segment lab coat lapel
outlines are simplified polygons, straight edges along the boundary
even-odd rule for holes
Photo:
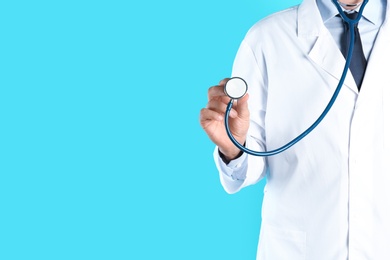
[[[380,29],[368,62],[362,86],[361,92],[363,93],[381,88],[384,92],[389,93],[390,83],[390,78],[388,74],[390,66],[390,50],[389,46],[390,40],[390,32],[389,15],[390,9],[388,6],[387,11],[387,18]]]
[[[327,30],[323,30],[323,32],[318,38],[316,42],[310,52],[309,55],[312,61],[318,65],[324,70],[338,80],[340,80],[345,64],[345,59],[335,43],[333,38]],[[352,90],[357,93],[358,90],[356,84],[350,71],[348,71],[344,84]]]
[[[303,2],[298,11],[298,36],[303,41],[305,41],[312,46],[308,50],[308,56],[315,64],[338,80],[340,80],[344,67],[345,59],[330,33],[324,25],[315,1],[311,0]],[[348,71],[344,84],[356,93],[358,92],[356,84],[350,71]],[[313,40],[315,41],[313,45]]]

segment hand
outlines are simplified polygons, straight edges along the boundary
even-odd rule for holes
[[[227,160],[232,160],[241,152],[230,140],[226,132],[224,124],[224,118],[227,105],[231,99],[224,93],[224,86],[229,79],[225,78],[219,82],[219,85],[210,87],[208,91],[208,101],[207,106],[200,111],[200,124],[211,140],[218,146],[221,153],[223,153]],[[233,107],[229,115],[229,124],[231,132],[236,140],[240,143],[244,145],[249,125],[249,115],[248,104],[247,102],[249,97],[247,93],[246,95],[234,103]]]

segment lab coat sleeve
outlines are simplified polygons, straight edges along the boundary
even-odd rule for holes
[[[232,76],[244,78],[248,84],[249,104],[251,122],[246,141],[246,147],[253,150],[260,151],[265,151],[265,137],[264,128],[266,100],[266,77],[264,76],[266,71],[265,62],[256,58],[253,49],[245,38],[238,51],[233,65]],[[223,162],[218,153],[218,147],[214,152],[214,157],[220,176],[221,183],[227,193],[235,193],[245,187],[256,183],[265,176],[266,168],[265,158],[245,154],[239,158],[232,161],[227,165]]]

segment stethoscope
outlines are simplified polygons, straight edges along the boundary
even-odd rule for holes
[[[235,101],[243,97],[246,93],[248,89],[248,85],[242,78],[236,77],[231,78],[226,82],[224,90],[227,96],[231,98],[230,102],[228,103],[225,115],[225,125],[226,131],[230,139],[234,144],[237,147],[242,151],[251,155],[258,156],[271,156],[282,152],[289,148],[301,140],[319,125],[319,124],[325,117],[333,105],[339,93],[347,75],[351,60],[354,46],[355,36],[353,28],[359,21],[361,19],[364,8],[369,0],[365,0],[361,3],[356,4],[343,4],[336,0],[332,0],[338,10],[341,17],[348,25],[350,29],[350,43],[345,64],[341,78],[335,91],[329,102],[322,113],[312,125],[295,138],[286,144],[274,150],[261,152],[249,149],[239,143],[233,136],[229,127],[229,114],[234,102]],[[354,20],[347,17],[340,5],[347,7],[357,7],[361,4],[361,6],[358,15]]]

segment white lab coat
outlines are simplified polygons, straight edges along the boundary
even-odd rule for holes
[[[378,35],[370,57],[360,94],[350,72],[336,102],[327,116],[317,128],[300,142],[285,152],[265,159],[249,156],[245,182],[231,180],[219,165],[221,181],[227,192],[234,193],[266,176],[267,182],[264,193],[262,220],[257,259],[284,260],[333,260],[390,259],[390,25],[387,17]],[[249,31],[240,47],[233,68],[233,76],[243,77],[249,85],[251,124],[246,144],[250,148],[256,150],[277,148],[294,138],[314,122],[327,104],[339,81],[345,61],[334,40],[324,25],[314,0],[304,0],[301,5],[273,15],[259,22]]]

